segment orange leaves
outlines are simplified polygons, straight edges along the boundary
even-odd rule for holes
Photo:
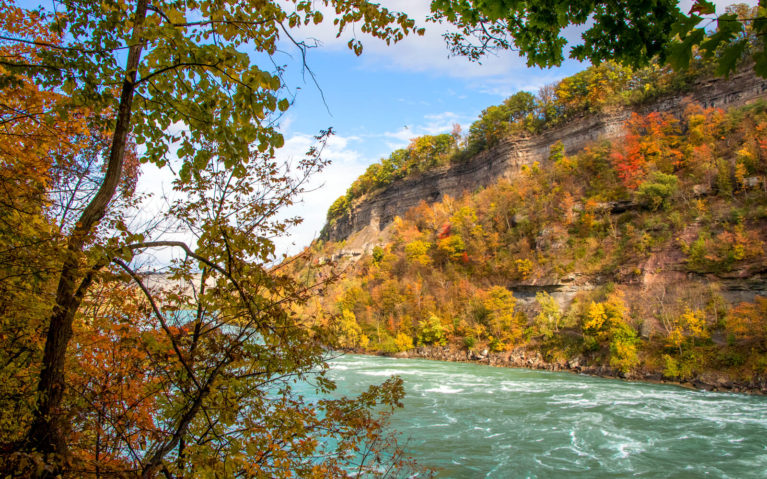
[[[650,170],[658,170],[664,173],[671,173],[684,168],[706,170],[715,157],[718,143],[721,139],[721,131],[725,118],[722,110],[711,108],[706,109],[698,104],[691,103],[686,106],[682,120],[669,113],[653,112],[644,116],[634,113],[626,123],[626,133],[621,142],[613,148],[610,157],[612,163],[625,188],[636,189]]]
[[[440,239],[444,239],[451,235],[451,224],[449,223],[444,223],[440,228],[437,234],[437,238]]]
[[[741,303],[736,307],[730,311],[726,319],[726,329],[728,333],[733,335],[736,340],[747,342],[764,342],[767,338],[767,298],[757,296],[752,303],[746,302]]]
[[[648,172],[650,165],[654,165],[662,171],[672,171],[674,167],[681,164],[683,157],[682,152],[678,149],[680,140],[680,131],[679,122],[671,114],[654,112],[643,117],[634,112],[626,124],[627,132],[622,143],[611,153],[611,160],[625,187],[635,190]]]
[[[0,18],[0,30],[6,31],[18,38],[24,39],[28,42],[36,42],[40,44],[50,44],[55,45],[60,43],[60,36],[47,28],[36,13],[18,7],[10,0],[0,0],[0,10],[2,14]],[[6,42],[2,47],[3,55],[20,63],[25,59],[36,58],[39,47],[25,42]]]
[[[119,471],[135,467],[125,454],[125,447],[140,451],[154,436],[157,426],[154,418],[158,412],[160,398],[157,394],[164,379],[154,374],[159,348],[153,353],[148,347],[142,303],[137,289],[123,284],[112,282],[96,289],[79,321],[75,323],[75,348],[67,380],[74,396],[72,410],[76,418],[70,446],[73,453],[82,463],[97,465],[103,470]],[[156,343],[163,342],[162,336],[155,333],[151,335]],[[165,340],[164,350],[169,352],[170,346]]]

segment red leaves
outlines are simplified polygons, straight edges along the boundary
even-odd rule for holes
[[[439,230],[437,234],[437,238],[440,239],[444,239],[451,235],[451,225],[448,221],[448,223],[444,223]]]
[[[622,142],[611,154],[611,161],[625,187],[632,189],[636,189],[647,174],[650,164],[654,164],[660,171],[671,171],[682,164],[684,156],[679,147],[681,140],[681,133],[679,121],[669,113],[653,112],[643,117],[634,112],[626,124],[627,132]]]

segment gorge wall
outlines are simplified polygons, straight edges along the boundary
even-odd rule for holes
[[[508,137],[492,148],[477,155],[468,161],[443,167],[418,175],[406,178],[369,194],[353,202],[348,213],[326,226],[322,234],[323,240],[340,241],[367,227],[373,233],[382,230],[397,216],[424,201],[430,203],[438,201],[446,195],[457,197],[465,192],[488,186],[501,178],[512,179],[520,170],[522,166],[531,164],[537,161],[543,163],[548,157],[551,146],[558,141],[562,142],[568,155],[575,153],[594,141],[615,138],[623,132],[623,125],[633,112],[645,114],[655,111],[664,112],[680,111],[686,102],[697,102],[706,107],[726,108],[744,105],[754,100],[767,96],[767,79],[757,77],[750,70],[731,75],[729,79],[715,78],[698,80],[687,92],[664,96],[643,104],[613,109],[606,113],[582,116],[537,135]]]

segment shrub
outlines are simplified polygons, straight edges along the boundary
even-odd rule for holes
[[[383,259],[385,254],[383,249],[379,246],[375,246],[372,251],[373,262],[378,265]]]
[[[647,180],[639,185],[638,194],[642,201],[646,204],[653,210],[664,209],[668,209],[671,197],[676,193],[678,186],[678,179],[675,175],[654,171]]]
[[[538,292],[535,299],[541,309],[535,319],[535,323],[540,333],[548,338],[552,337],[554,332],[559,331],[559,324],[562,318],[562,313],[557,302],[547,292]]]
[[[625,374],[639,364],[637,352],[637,345],[639,341],[633,328],[625,323],[619,323],[611,329],[610,358],[610,365]]]
[[[419,321],[419,331],[417,337],[418,346],[432,344],[445,345],[447,341],[447,332],[440,319],[436,315],[432,314],[427,321]]]
[[[428,253],[432,247],[432,244],[428,242],[420,240],[415,240],[405,245],[405,253],[408,260],[412,263],[424,266],[431,264],[432,260]]]
[[[401,332],[397,334],[397,335],[394,341],[397,351],[406,351],[414,348],[413,342],[413,338],[409,335]]]

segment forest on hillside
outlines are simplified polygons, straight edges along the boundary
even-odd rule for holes
[[[686,380],[712,370],[740,380],[762,375],[767,371],[767,297],[732,303],[724,298],[723,281],[761,277],[767,265],[764,237],[767,230],[767,101],[727,111],[689,103],[678,113],[633,114],[621,139],[599,142],[571,155],[555,144],[547,161],[523,167],[522,174],[459,198],[447,197],[431,206],[425,202],[396,218],[390,228],[390,240],[348,267],[348,274],[320,299],[314,299],[307,315],[337,319],[341,347],[393,353],[424,345],[450,345],[456,349],[502,352],[520,347],[541,352],[553,363],[582,357],[589,364],[604,365],[629,376],[638,371],[659,371],[669,379]],[[583,286],[573,299],[556,301],[542,285],[567,283]],[[330,242],[315,244],[316,253],[327,258],[344,245]],[[512,290],[537,291],[534,301],[520,304]]]
[[[501,350],[536,341],[554,355],[582,351],[625,372],[663,360],[669,375],[680,377],[717,361],[744,375],[764,369],[764,302],[724,306],[713,289],[656,317],[666,329],[641,327],[647,320],[623,291],[626,278],[641,277],[648,268],[623,266],[665,247],[682,252],[689,273],[721,275],[745,271],[761,262],[765,151],[763,105],[735,112],[708,111],[690,104],[684,117],[637,117],[624,145],[597,145],[580,155],[553,149],[549,169],[532,164],[522,180],[415,210],[397,221],[395,240],[361,262],[353,274],[341,280],[317,258],[335,247],[322,244],[295,258],[279,257],[276,243],[301,221],[283,212],[301,198],[310,178],[329,165],[324,153],[333,129],[314,125],[305,155],[283,162],[277,152],[286,145],[286,114],[297,102],[296,71],[315,80],[307,54],[320,45],[311,32],[323,27],[355,56],[363,53],[363,39],[390,45],[426,32],[412,17],[368,0],[53,0],[42,2],[0,0],[0,470],[5,478],[303,477],[308,478],[412,477],[421,473],[386,424],[405,396],[402,378],[391,377],[348,396],[337,394],[328,363],[339,347],[394,351],[420,344],[453,343]],[[356,186],[339,211],[386,182],[471,155],[514,131],[533,134],[576,113],[673,90],[701,65],[726,76],[742,65],[767,78],[767,6],[720,10],[706,0],[684,13],[675,0],[510,2],[503,0],[428,0],[430,25],[451,24],[447,49],[476,61],[488,53],[514,49],[537,67],[559,66],[566,57],[600,64],[545,97],[520,94],[502,107],[488,109],[466,140],[459,133],[418,140]],[[504,283],[582,272],[615,278],[562,310],[544,295],[540,315],[524,313]],[[138,187],[143,176],[166,177],[167,183],[145,192]],[[552,227],[567,233],[563,245],[544,239]],[[615,201],[631,203],[622,216],[608,213]],[[570,45],[563,32],[571,25],[583,31]],[[633,86],[635,70],[649,76]]]

